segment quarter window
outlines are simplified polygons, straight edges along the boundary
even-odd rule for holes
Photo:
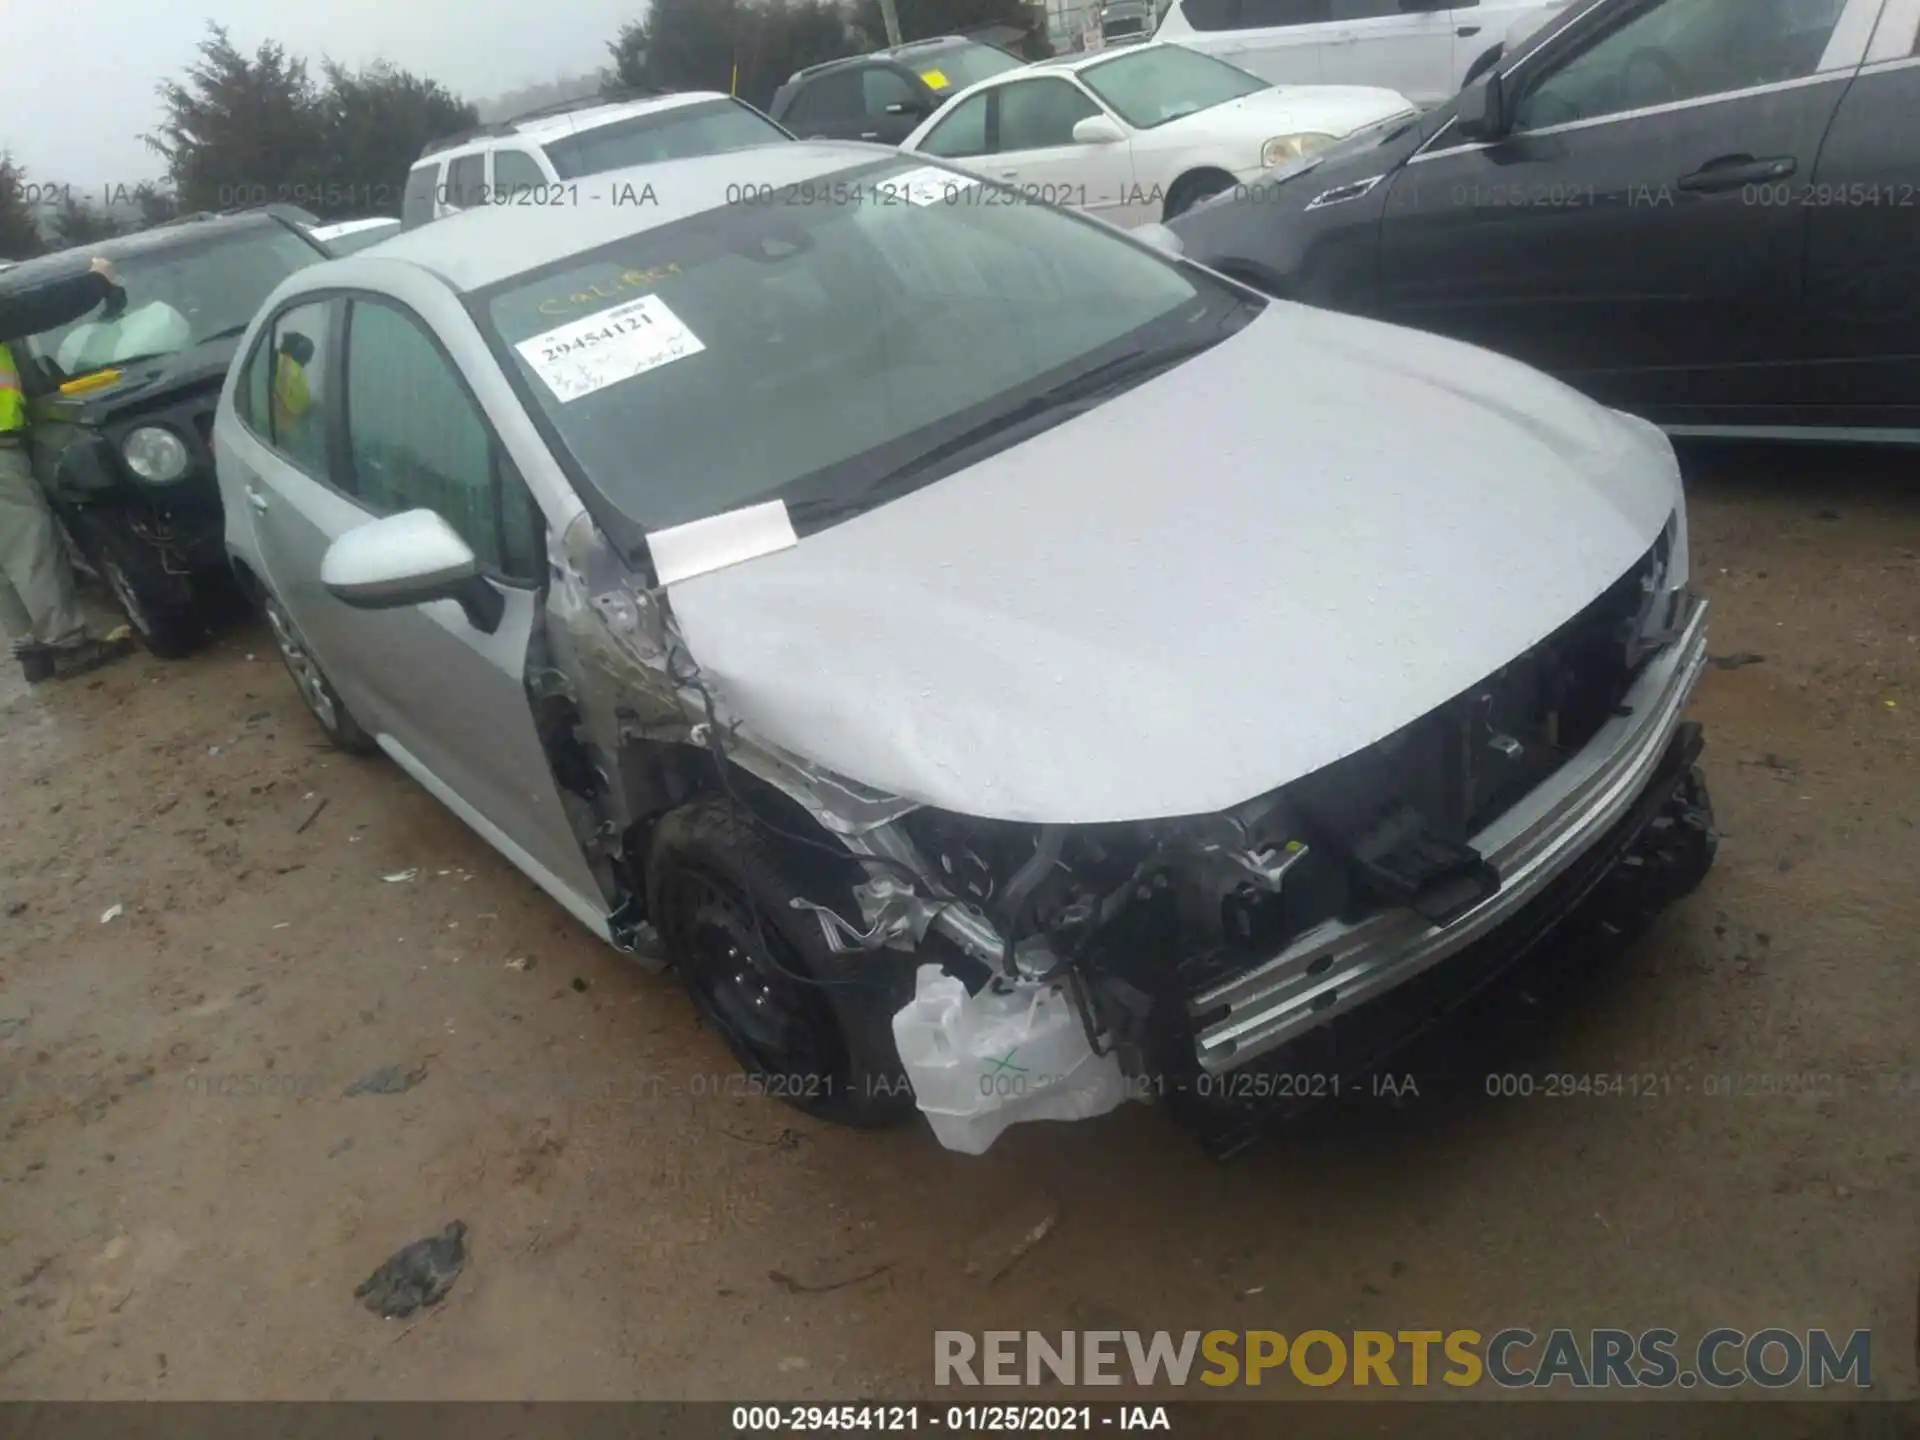
[[[1532,130],[1799,79],[1816,74],[1847,0],[1662,0],[1650,7],[1632,10],[1558,67],[1546,73],[1520,97],[1513,112],[1516,130]]]
[[[386,515],[424,507],[440,515],[466,540],[484,566],[510,579],[533,580],[540,575],[538,514],[529,492],[493,439],[476,402],[468,394],[448,360],[414,318],[382,302],[356,301],[350,311],[345,382],[349,468],[353,493],[371,510]]]

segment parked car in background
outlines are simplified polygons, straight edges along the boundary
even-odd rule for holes
[[[1158,39],[1174,41],[1226,59],[1276,84],[1370,84],[1398,90],[1425,108],[1455,95],[1472,65],[1500,43],[1510,25],[1546,8],[1539,0],[1482,0],[1469,4],[1451,0],[1172,0],[1155,34]]]
[[[1330,86],[1271,87],[1266,81],[1211,57],[1171,44],[1145,43],[1109,51],[1061,57],[993,77],[956,96],[903,143],[902,149],[948,160],[1047,202],[1074,206],[1123,226],[1171,218],[1207,196],[1264,176],[1275,166],[1313,153],[1364,126],[1417,113],[1407,98],[1389,90]]]
[[[798,71],[775,93],[770,114],[801,138],[827,138],[897,145],[950,96],[988,76],[1023,67],[1025,60],[994,46],[957,36],[916,41],[888,50],[827,62]]]
[[[1155,18],[1150,0],[1109,0],[1099,9],[1099,25],[1103,46],[1112,48],[1142,43],[1151,37],[1155,24]]]
[[[314,227],[311,232],[335,257],[356,252],[398,233],[402,227],[402,221],[388,217],[371,217],[328,224]]]
[[[1395,125],[1279,173],[1246,198],[1197,208],[1174,225],[1190,256],[1272,292],[1446,334],[1508,353],[1682,434],[1855,438],[1920,443],[1920,361],[1912,321],[1920,302],[1920,131],[1920,7],[1898,0],[1601,0],[1552,28],[1418,125]]]
[[[617,169],[664,160],[788,142],[794,135],[744,101],[721,93],[695,91],[613,100],[591,97],[562,102],[431,143],[409,172],[403,193],[401,224],[407,229],[461,210],[490,204],[537,208],[574,205],[606,196],[597,186],[582,194],[579,181]]]
[[[1705,604],[1689,592],[1686,512],[1672,446],[1657,430],[1484,350],[1263,298],[1129,236],[897,150],[822,141],[648,166],[660,205],[580,208],[562,226],[513,206],[423,229],[290,279],[261,307],[222,398],[216,432],[229,547],[319,725],[344,747],[383,750],[596,933],[633,947],[651,925],[694,1002],[767,1094],[846,1123],[880,1124],[924,1109],[944,1144],[979,1150],[1012,1118],[1091,1115],[1133,1096],[1162,1096],[1224,1148],[1285,1089],[1273,1076],[1357,1074],[1500,970],[1629,932],[1702,877],[1714,853],[1697,730],[1680,713],[1706,661]],[[311,408],[288,418],[271,401],[277,355],[310,346]],[[1032,1086],[994,1087],[992,1064],[1031,1038]],[[793,203],[739,204],[763,184]]]
[[[228,569],[211,445],[215,404],[236,344],[262,301],[285,277],[328,257],[307,232],[304,213],[271,207],[223,216],[201,215],[14,265],[0,279],[0,290],[28,290],[43,280],[84,270],[95,255],[109,258],[125,289],[125,307],[112,314],[104,306],[12,347],[30,407],[29,443],[34,472],[82,563],[112,590],[141,642],[157,656],[176,657],[192,651],[206,635],[197,590]]]

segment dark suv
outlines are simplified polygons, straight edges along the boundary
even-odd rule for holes
[[[896,48],[824,63],[797,72],[774,94],[771,117],[802,138],[856,139],[896,146],[950,96],[988,77],[1025,64],[1023,59],[997,47],[962,37],[945,37],[908,43]]]
[[[329,256],[304,230],[314,216],[277,207],[243,213],[191,216],[139,233],[22,262],[0,274],[0,294],[26,295],[83,273],[96,255],[111,261],[121,292],[87,312],[12,346],[29,404],[29,441],[35,473],[82,565],[110,587],[146,648],[168,658],[190,652],[204,635],[195,581],[227,572],[222,512],[211,450],[213,413],[235,348],[257,309],[284,278]]]

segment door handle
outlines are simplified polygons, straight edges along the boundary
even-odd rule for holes
[[[1481,32],[1482,27],[1478,25],[1462,25],[1456,29],[1456,35],[1460,38],[1470,38],[1477,35]]]
[[[859,137],[863,140],[873,141],[879,139],[879,132],[862,132]]]
[[[1745,186],[1783,179],[1794,174],[1798,163],[1792,156],[1759,159],[1746,155],[1734,155],[1713,160],[1691,173],[1680,177],[1676,183],[1679,190],[1696,193],[1713,193],[1739,189]]]
[[[245,488],[246,497],[249,504],[254,510],[264,513],[270,509],[270,503],[267,498],[255,484],[248,484]]]

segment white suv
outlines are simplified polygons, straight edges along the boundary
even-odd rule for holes
[[[1357,84],[1395,89],[1425,108],[1456,94],[1477,61],[1497,51],[1513,25],[1555,8],[1536,0],[1284,0],[1172,0],[1155,35],[1217,56],[1276,84]]]
[[[637,165],[793,141],[792,134],[747,103],[718,92],[694,91],[623,100],[588,97],[547,107],[433,143],[409,171],[402,202],[402,226],[409,229],[445,215],[485,204],[572,204],[581,198],[574,183],[582,177]]]

